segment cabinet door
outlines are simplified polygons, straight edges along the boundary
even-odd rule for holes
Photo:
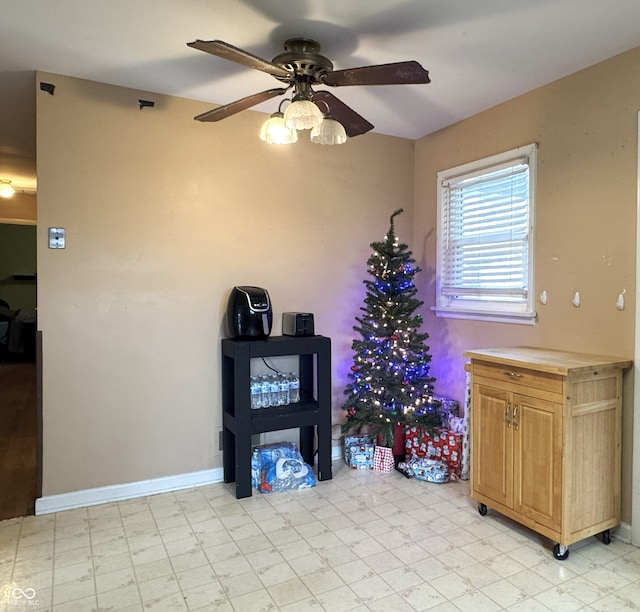
[[[513,486],[513,443],[510,419],[512,409],[511,392],[475,383],[473,387],[472,410],[471,414],[472,424],[472,434],[471,438],[472,452],[471,474],[472,490],[503,505],[511,507]]]
[[[514,494],[513,507],[516,512],[550,528],[559,530],[561,525],[562,481],[562,405],[521,395],[514,395],[512,425],[514,440]]]

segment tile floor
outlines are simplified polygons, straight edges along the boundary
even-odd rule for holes
[[[608,547],[594,537],[573,546],[566,561],[554,560],[549,541],[491,512],[483,518],[468,495],[467,481],[439,485],[406,479],[396,472],[389,474],[351,470],[336,462],[333,479],[308,490],[260,495],[237,501],[229,485],[222,484],[47,515],[0,522],[0,611],[31,610],[58,612],[111,611],[245,611],[278,610],[290,612],[393,611],[559,611],[590,610],[605,612],[640,609],[640,550],[614,539]]]

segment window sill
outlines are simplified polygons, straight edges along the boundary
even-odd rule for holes
[[[535,325],[537,318],[536,313],[517,313],[490,311],[483,311],[435,307],[430,308],[434,311],[437,317],[471,320],[528,325]]]

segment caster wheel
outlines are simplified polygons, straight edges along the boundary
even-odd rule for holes
[[[487,513],[487,506],[483,503],[479,503],[478,506],[478,511],[480,515],[485,516]]]
[[[569,548],[562,546],[559,544],[555,544],[553,548],[553,554],[556,560],[566,560],[569,555]]]
[[[610,530],[608,529],[604,531],[603,531],[601,535],[602,537],[602,541],[605,545],[609,545],[611,542],[611,537]]]

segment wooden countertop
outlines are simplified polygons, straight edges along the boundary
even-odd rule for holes
[[[579,353],[529,347],[510,347],[508,348],[495,348],[468,350],[464,352],[464,356],[474,360],[518,367],[530,367],[537,370],[555,374],[566,375],[572,372],[588,371],[594,368],[611,367],[624,369],[632,366],[632,360],[618,357]]]

